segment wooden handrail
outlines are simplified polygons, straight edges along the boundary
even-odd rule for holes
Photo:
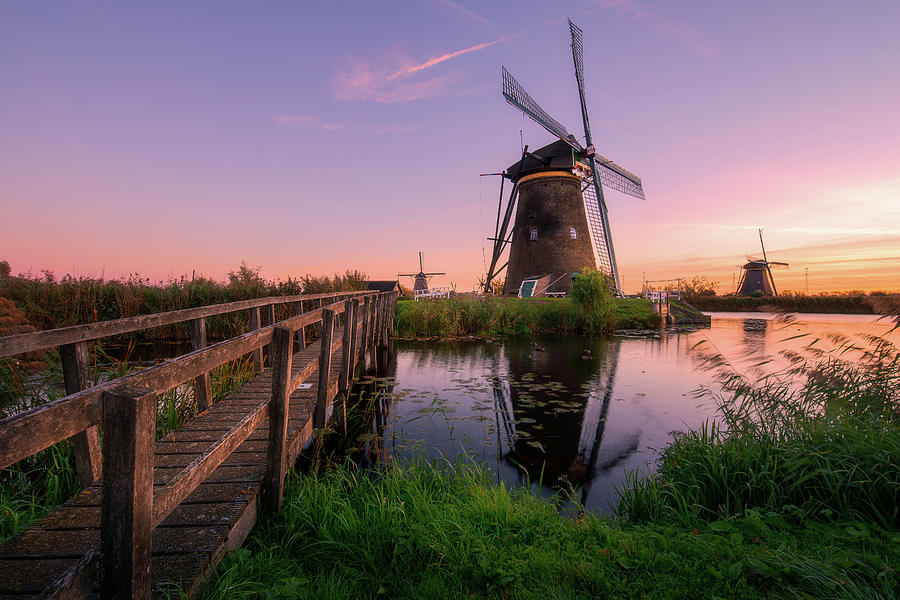
[[[55,329],[0,337],[0,358],[86,341],[152,328],[269,305],[328,298],[376,294],[376,291],[361,291],[339,292],[306,295],[278,296],[246,300],[137,316]]]
[[[99,423],[101,419],[100,394],[124,384],[149,388],[160,394],[204,374],[226,362],[236,359],[271,343],[274,324],[200,349],[117,379],[94,386],[40,406],[0,420],[0,468],[4,468],[54,444],[69,438]],[[290,327],[294,331],[322,320],[322,309],[285,320],[277,325]],[[368,294],[357,292],[348,292],[339,294],[363,296]],[[330,299],[336,294],[320,295]]]

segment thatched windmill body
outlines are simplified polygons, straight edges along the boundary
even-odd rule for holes
[[[613,246],[607,209],[601,183],[629,195],[643,199],[644,194],[640,178],[611,161],[597,154],[592,141],[584,88],[582,31],[569,20],[575,70],[584,128],[584,146],[557,121],[544,111],[504,67],[502,71],[503,97],[560,140],[532,152],[526,146],[519,161],[510,166],[503,174],[513,185],[504,211],[502,183],[491,260],[485,280],[485,291],[489,290],[493,278],[507,268],[504,295],[540,295],[540,290],[564,293],[571,284],[571,275],[587,268],[597,269],[607,275],[615,292],[621,295],[622,287]],[[501,267],[500,260],[509,245],[508,260]],[[515,219],[511,232],[509,226],[515,209]]]

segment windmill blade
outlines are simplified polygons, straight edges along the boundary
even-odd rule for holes
[[[578,151],[584,150],[574,137],[558,122],[549,115],[524,89],[513,77],[506,68],[502,66],[503,95],[507,102],[519,109],[552,134],[567,142]]]
[[[590,158],[596,165],[598,174],[602,183],[611,188],[631,196],[644,200],[646,199],[643,191],[641,179],[632,173],[621,167],[612,161],[605,158],[599,155],[594,155]]]
[[[614,259],[610,252],[611,246],[608,242],[610,238],[608,228],[604,226],[603,210],[605,207],[598,198],[593,178],[588,178],[585,182],[582,192],[595,260],[598,269],[611,279],[615,279],[613,264]]]
[[[790,265],[788,264],[789,263],[772,261],[767,263],[770,266],[780,266],[787,267]]]

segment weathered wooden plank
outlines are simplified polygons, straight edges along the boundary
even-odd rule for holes
[[[262,405],[255,411],[248,414],[216,443],[182,470],[181,474],[153,495],[152,521],[154,528],[227,458],[267,416],[269,405]]]
[[[77,433],[71,438],[76,464],[76,470],[81,487],[92,484],[102,476],[102,460],[98,427],[95,425]],[[91,387],[92,383],[90,371],[90,363],[87,342],[78,342],[61,346],[60,350],[66,394],[72,394]]]
[[[208,370],[194,378],[194,391],[198,409],[202,411],[208,409],[212,402],[211,397],[210,376]],[[192,349],[196,351],[207,347],[207,335],[205,318],[198,318],[190,321]]]
[[[153,391],[136,387],[124,386],[113,391],[104,392],[102,399],[104,431],[103,460],[105,468],[101,514],[102,592],[106,598],[133,598],[150,600],[150,567],[152,522],[153,434],[156,412],[156,395]]]
[[[106,337],[174,324],[195,319],[239,311],[274,303],[286,303],[301,300],[318,300],[328,297],[334,297],[334,293],[260,298],[152,314],[42,331],[0,337],[0,358],[39,350],[43,350],[68,344],[99,339]],[[337,292],[338,296],[364,295],[371,292],[357,292]]]
[[[358,356],[357,347],[359,338],[360,318],[360,300],[356,298],[351,299],[352,304],[351,335],[350,349],[345,356],[344,360],[346,365],[348,376],[348,381],[351,382],[355,380],[356,376],[356,370],[357,362],[356,357]]]
[[[272,399],[270,403],[269,431],[266,469],[262,484],[262,500],[264,509],[272,515],[281,508],[288,436],[288,417],[291,389],[291,370],[293,351],[292,343],[293,335],[289,328],[277,327],[274,332],[273,343],[275,350],[272,372]]]
[[[321,351],[319,361],[319,371],[317,404],[314,415],[314,426],[319,429],[325,426],[328,399],[327,394],[331,368],[334,325],[334,312],[329,309],[323,309],[323,315],[321,345]]]

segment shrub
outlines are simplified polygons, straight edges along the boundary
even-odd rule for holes
[[[575,276],[569,295],[581,311],[587,328],[611,331],[615,329],[615,301],[608,281],[604,274],[588,269]]]

